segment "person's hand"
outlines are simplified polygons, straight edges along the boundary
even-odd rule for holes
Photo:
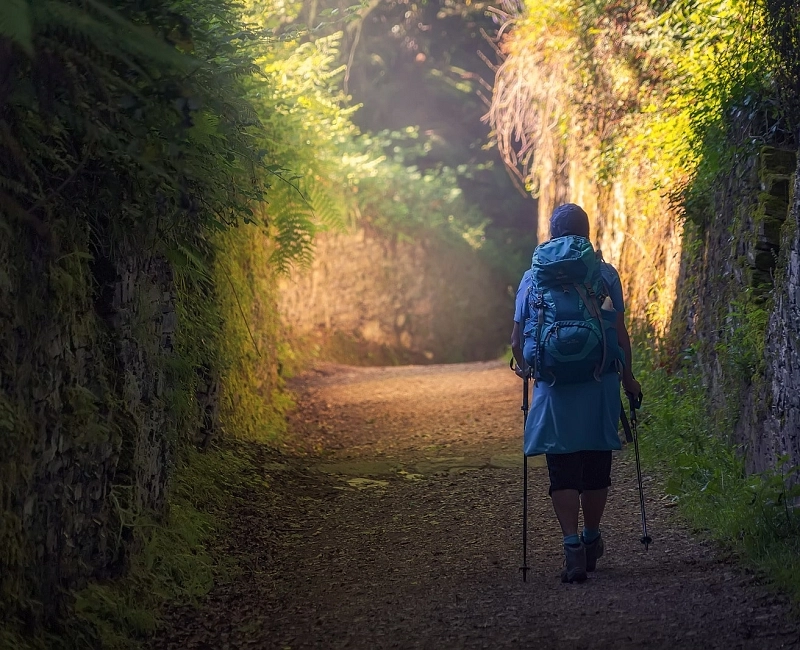
[[[631,395],[636,398],[641,394],[641,386],[639,382],[632,376],[625,378],[624,376],[622,383],[623,383],[623,387],[626,393]]]

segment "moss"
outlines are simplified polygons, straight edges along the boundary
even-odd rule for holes
[[[219,309],[224,318],[221,324],[219,343],[221,370],[220,420],[223,430],[230,435],[246,440],[275,441],[285,430],[284,414],[290,403],[282,399],[284,379],[278,371],[281,359],[278,350],[283,334],[276,303],[277,273],[270,263],[274,245],[264,230],[255,226],[250,228],[235,229],[219,237],[218,263],[215,272]],[[284,347],[283,356],[288,356]]]
[[[789,206],[788,197],[788,193],[784,195],[776,195],[772,193],[762,192],[758,194],[758,200],[757,209],[759,216],[765,219],[781,222],[785,220],[787,216]]]
[[[166,518],[156,517],[154,513],[140,513],[129,523],[143,540],[140,550],[131,558],[129,570],[124,577],[111,581],[93,583],[74,594],[74,616],[60,642],[71,650],[100,646],[105,650],[133,650],[140,647],[156,630],[165,606],[170,603],[194,604],[218,581],[225,581],[235,567],[212,561],[209,547],[216,532],[224,528],[231,500],[241,499],[246,491],[265,487],[252,451],[240,445],[212,449],[205,453],[189,450],[184,453],[175,471]]]
[[[760,150],[759,155],[760,164],[759,171],[759,177],[767,191],[771,191],[774,183],[782,181],[791,176],[796,172],[797,166],[797,158],[795,150],[783,149],[770,146],[765,146]]]

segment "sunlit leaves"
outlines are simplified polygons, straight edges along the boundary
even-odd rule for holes
[[[751,0],[707,0],[703,2],[677,0],[652,23],[651,44],[661,58],[670,62],[669,86],[663,106],[679,120],[684,119],[689,127],[685,134],[690,138],[690,146],[696,153],[699,149],[699,142],[710,128],[724,120],[724,109],[737,101],[744,101],[746,94],[762,86],[768,77],[772,61],[772,55],[763,36],[763,12],[759,3]],[[693,164],[692,159],[687,159],[686,164]]]
[[[572,0],[537,0],[509,26],[511,35],[504,44],[509,57],[499,71],[490,115],[508,162],[521,168],[535,186],[537,156],[548,160],[567,132],[580,138],[600,155],[590,162],[601,181],[619,174],[623,166],[646,162],[653,171],[652,185],[662,189],[684,186],[707,153],[708,134],[726,121],[726,110],[767,85],[775,62],[764,36],[763,7],[758,0],[674,0],[657,13],[655,6],[637,2],[615,3]]]

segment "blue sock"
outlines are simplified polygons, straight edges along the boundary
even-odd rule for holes
[[[586,543],[591,543],[597,539],[600,535],[600,529],[589,529],[585,527],[583,529],[583,541]]]
[[[564,536],[564,545],[571,545],[575,546],[580,545],[580,537],[576,534]]]

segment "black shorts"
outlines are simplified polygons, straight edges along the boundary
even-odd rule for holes
[[[554,491],[570,489],[579,491],[603,489],[611,486],[611,474],[612,451],[607,451],[585,451],[563,454],[546,454],[546,458],[550,481],[549,495]]]

